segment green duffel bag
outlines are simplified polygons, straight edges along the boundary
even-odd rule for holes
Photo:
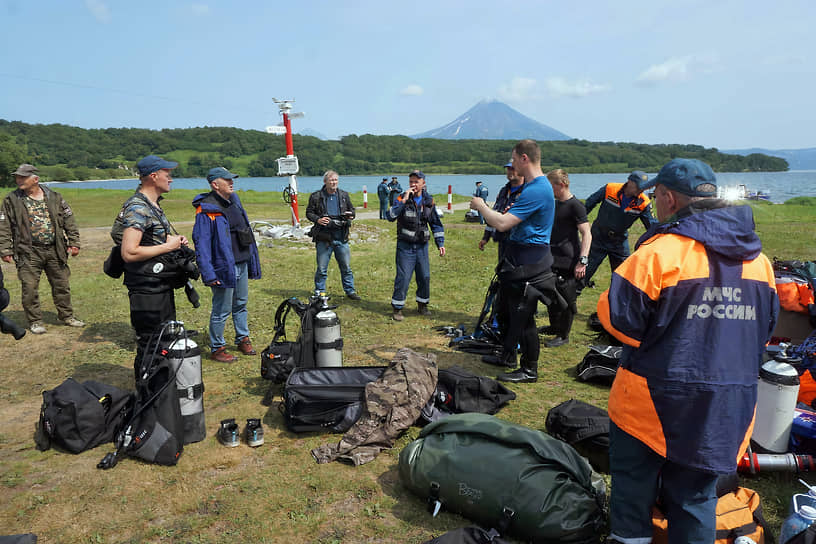
[[[540,543],[598,543],[605,530],[606,486],[602,478],[593,472],[588,462],[569,445],[538,431],[480,413],[463,413],[449,416],[428,425],[421,432],[419,438],[406,446],[399,455],[399,477],[407,488],[433,505],[440,503],[444,509],[463,515],[485,527],[506,527],[502,532],[524,540]]]

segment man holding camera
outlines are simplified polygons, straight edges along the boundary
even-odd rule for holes
[[[402,313],[412,275],[416,275],[416,298],[419,315],[431,315],[428,306],[430,298],[430,266],[428,254],[429,226],[441,258],[447,254],[444,245],[444,229],[433,199],[425,190],[426,184],[424,173],[415,169],[409,176],[409,189],[402,195],[398,196],[386,215],[389,221],[397,221],[396,275],[391,303],[393,311],[392,320],[401,321],[405,318]]]
[[[328,266],[333,253],[340,270],[343,289],[347,297],[353,300],[361,300],[355,289],[353,273],[350,266],[350,251],[348,243],[351,222],[357,215],[348,193],[338,188],[339,176],[337,172],[329,169],[323,176],[323,188],[311,194],[306,211],[306,217],[315,224],[311,230],[311,235],[315,243],[317,267],[314,278],[314,291],[315,295],[325,292]]]
[[[119,247],[124,266],[124,283],[128,289],[131,323],[137,335],[137,364],[151,334],[162,322],[176,319],[174,288],[179,286],[176,278],[170,278],[163,273],[169,266],[160,258],[189,245],[185,236],[177,234],[165,215],[160,205],[162,195],[169,192],[172,181],[171,171],[179,164],[150,154],[138,162],[136,166],[140,181],[137,191],[125,201],[112,227],[111,238]]]
[[[68,257],[78,255],[80,246],[79,232],[72,210],[59,193],[40,185],[37,168],[29,164],[21,164],[13,174],[18,188],[6,196],[0,209],[0,255],[6,263],[15,263],[21,284],[23,308],[32,333],[41,334],[46,332],[42,319],[38,290],[40,278],[44,270],[52,290],[52,297],[61,322],[71,327],[82,327],[86,324],[74,317],[70,293]]]
[[[227,363],[234,361],[238,358],[227,352],[224,332],[227,318],[232,314],[237,349],[244,355],[255,355],[249,336],[247,303],[248,299],[248,279],[260,279],[261,271],[257,247],[247,215],[234,188],[234,179],[239,176],[220,166],[209,170],[207,178],[212,191],[197,196],[192,203],[196,210],[195,222],[192,235],[195,247],[196,258],[203,283],[212,289],[212,308],[209,326],[209,337],[212,360]]]

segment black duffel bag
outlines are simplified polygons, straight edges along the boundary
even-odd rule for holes
[[[609,435],[610,419],[606,410],[575,399],[570,399],[550,409],[547,415],[545,425],[546,431],[552,436],[569,444],[588,460],[595,470],[604,473],[609,473]]]
[[[78,453],[111,441],[130,416],[135,396],[114,386],[90,380],[81,383],[69,377],[62,384],[51,390],[43,391],[43,402],[35,436],[37,450],[45,451],[53,445],[73,453]]]

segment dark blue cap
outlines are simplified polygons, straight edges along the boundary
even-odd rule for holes
[[[632,181],[636,183],[638,188],[641,193],[645,188],[646,183],[647,185],[648,179],[648,175],[644,172],[639,170],[635,170],[628,176],[627,181]]]
[[[140,160],[137,164],[136,167],[140,177],[143,177],[162,169],[173,169],[178,166],[178,162],[168,161],[155,155],[149,155]]]
[[[207,177],[208,182],[211,182],[218,178],[222,178],[226,180],[231,180],[239,177],[238,175],[230,172],[224,167],[216,167],[209,170]]]
[[[663,166],[656,177],[646,183],[644,189],[660,184],[671,190],[693,197],[715,197],[717,192],[715,174],[709,165],[697,159],[688,159],[678,158],[672,160]],[[714,188],[708,191],[697,189],[702,185],[710,184]]]
[[[425,179],[425,174],[420,170],[413,170],[409,175],[409,177],[416,177],[420,179]]]
[[[513,168],[513,164],[512,161],[511,161],[504,165],[505,168]]]

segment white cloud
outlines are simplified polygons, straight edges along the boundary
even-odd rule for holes
[[[536,100],[541,98],[536,79],[515,76],[510,82],[503,84],[499,87],[498,94],[501,99],[512,102],[522,102],[530,100]]]
[[[111,18],[110,11],[106,3],[102,0],[85,0],[86,7],[98,22],[106,24],[111,22]]]
[[[574,98],[582,98],[594,94],[606,92],[610,90],[610,86],[605,84],[597,84],[587,79],[569,82],[565,78],[557,77],[550,77],[545,80],[545,87],[550,95],[557,98],[563,96]]]
[[[424,89],[420,86],[416,84],[412,84],[402,89],[400,92],[401,95],[410,96],[419,96],[424,93]]]
[[[610,87],[604,84],[597,84],[587,79],[571,81],[559,76],[547,77],[541,85],[536,79],[521,77],[514,77],[511,81],[500,86],[498,93],[501,99],[513,102],[520,102],[536,100],[541,100],[548,96],[555,98],[565,97],[582,98],[590,95],[608,91]]]
[[[191,10],[194,15],[200,16],[204,16],[209,15],[210,9],[207,4],[196,3],[191,5]]]
[[[675,83],[682,82],[692,79],[695,75],[710,73],[716,70],[717,60],[714,56],[705,56],[689,55],[681,57],[673,57],[660,64],[653,65],[648,68],[639,75],[636,80],[639,84],[646,85],[652,85],[664,82],[671,82]]]

